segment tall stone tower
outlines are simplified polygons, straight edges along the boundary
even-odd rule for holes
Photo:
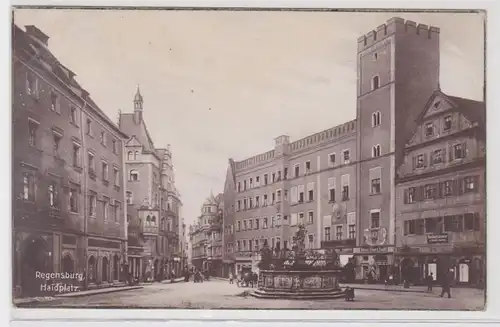
[[[357,185],[358,194],[357,201],[357,217],[358,235],[357,244],[374,246],[394,244],[395,225],[395,210],[396,194],[395,189],[396,169],[403,157],[403,147],[416,128],[415,119],[422,111],[431,94],[439,87],[439,29],[399,18],[393,18],[358,39],[357,70],[357,118],[358,122],[357,151],[359,158]]]
[[[138,85],[136,93],[134,97],[134,120],[136,124],[137,124],[141,123],[142,119],[143,109],[143,98],[140,92],[139,86]]]

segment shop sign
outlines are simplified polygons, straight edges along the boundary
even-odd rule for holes
[[[382,247],[379,246],[375,247],[362,247],[354,249],[354,252],[357,253],[389,253],[394,251],[394,248],[392,247]]]
[[[448,234],[430,234],[432,235],[427,235],[427,243],[430,244],[435,244],[448,243]]]

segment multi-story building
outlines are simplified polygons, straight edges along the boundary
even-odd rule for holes
[[[223,213],[224,203],[222,194],[215,196],[211,195],[203,204],[201,210],[201,214],[198,218],[196,224],[190,228],[190,240],[192,248],[192,257],[191,262],[193,266],[200,270],[209,272],[211,276],[221,277],[223,274],[223,267],[222,263],[223,253],[222,239]]]
[[[179,236],[178,232],[180,205],[180,195],[176,189],[170,147],[163,149],[156,149],[143,118],[143,98],[138,87],[134,100],[134,113],[120,113],[119,120],[119,128],[130,136],[125,143],[125,171],[127,178],[127,186],[126,195],[128,211],[129,259],[129,271],[134,277],[138,277],[143,280],[161,280],[168,277],[173,271],[177,273],[180,269],[180,258],[177,253],[179,248]]]
[[[235,263],[237,268],[243,265],[255,265],[259,249],[266,243],[273,248],[289,247],[296,224],[304,224],[307,230],[306,248],[335,248],[340,254],[341,263],[346,263],[350,258],[355,267],[354,275],[358,279],[367,278],[369,273],[381,281],[400,270],[395,260],[397,228],[396,218],[398,209],[397,174],[399,167],[405,164],[408,143],[419,128],[417,121],[424,111],[430,98],[439,87],[439,29],[399,18],[392,18],[372,31],[358,39],[357,100],[356,119],[291,143],[288,136],[281,136],[275,139],[275,149],[238,162],[230,159],[224,193],[225,203],[225,243],[226,261]]]
[[[126,252],[127,246],[125,192],[123,173],[123,150],[126,137],[93,101],[86,90],[75,81],[75,73],[61,64],[48,48],[49,37],[34,26],[26,26],[26,31],[13,25],[12,85],[13,145],[13,259],[14,270],[13,283],[16,295],[34,295],[41,291],[40,284],[46,282],[36,277],[36,272],[55,272],[82,273],[87,277],[83,280],[64,281],[89,288],[114,284],[126,278],[122,272],[126,262]]]
[[[485,264],[485,169],[485,108],[483,103],[446,95],[440,91],[436,91],[419,117],[416,131],[405,147],[405,156],[397,175],[398,181],[396,193],[397,203],[396,227],[398,238],[396,243],[398,247],[397,258],[401,268],[402,278],[416,282],[423,280],[430,272],[437,281],[445,274],[452,274],[457,283],[483,285]]]

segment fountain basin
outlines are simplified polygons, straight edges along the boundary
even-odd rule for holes
[[[257,290],[249,293],[256,298],[281,299],[296,299],[301,300],[324,299],[328,299],[345,298],[345,293],[339,286],[339,281],[342,271],[340,270],[309,270],[305,271],[299,270],[260,270]]]

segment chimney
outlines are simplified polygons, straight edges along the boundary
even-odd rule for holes
[[[27,25],[25,26],[26,30],[26,33],[30,36],[34,38],[45,45],[48,46],[48,43],[49,37],[45,34],[39,29],[36,26],[32,25]]]

